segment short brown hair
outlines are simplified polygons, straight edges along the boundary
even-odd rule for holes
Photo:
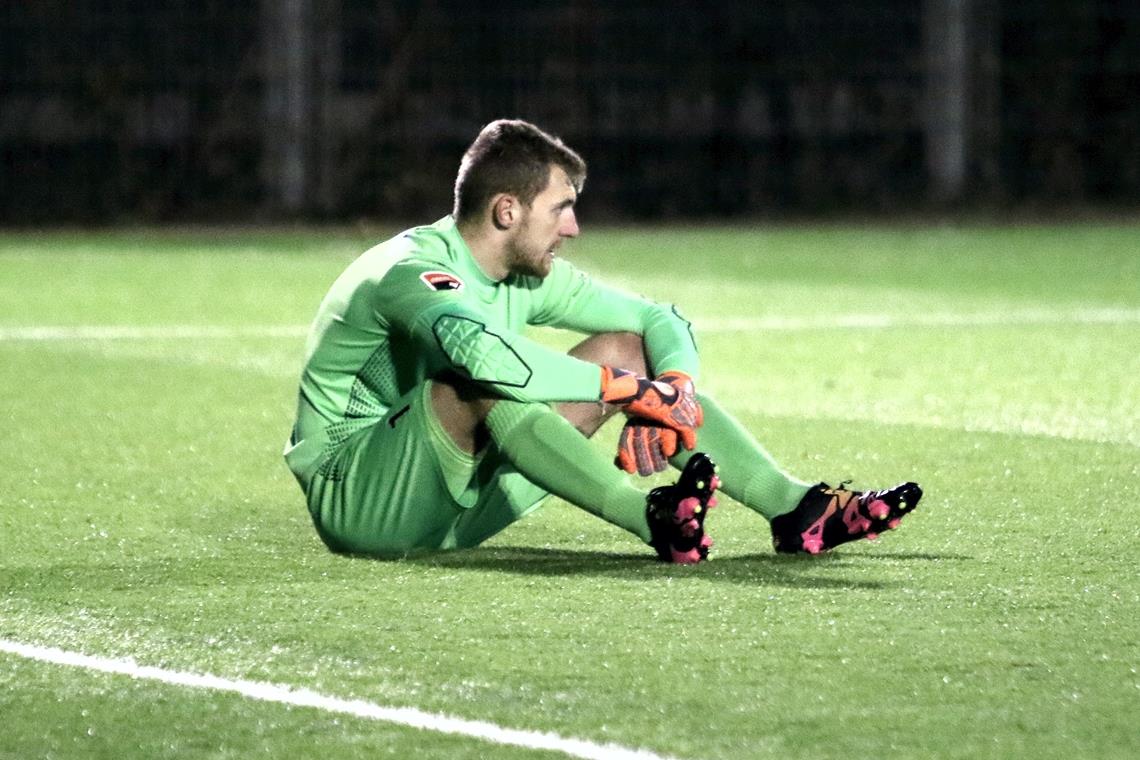
[[[586,165],[582,158],[559,139],[523,120],[496,120],[485,126],[463,156],[455,183],[453,215],[458,220],[473,219],[497,193],[509,193],[517,196],[523,203],[530,205],[538,194],[545,189],[549,180],[551,165],[559,166],[566,172],[576,190],[581,191],[586,175]]]

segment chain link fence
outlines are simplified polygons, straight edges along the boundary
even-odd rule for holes
[[[849,210],[888,212],[948,207],[1095,205],[1134,208],[1140,200],[1140,6],[1121,0],[931,0],[726,2],[722,3],[571,0],[561,3],[473,0],[269,0],[246,4],[210,0],[9,0],[0,6],[0,219],[5,223],[269,219],[424,218],[450,208],[450,185],[462,151],[483,123],[501,116],[528,118],[561,136],[585,155],[592,171],[582,203],[595,218],[690,218]]]

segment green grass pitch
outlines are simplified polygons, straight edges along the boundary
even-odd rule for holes
[[[702,386],[718,396],[789,470],[804,478],[875,487],[915,478],[928,495],[899,531],[816,558],[775,557],[763,519],[727,498],[709,520],[715,559],[697,567],[663,566],[631,537],[557,500],[476,550],[386,562],[334,557],[320,545],[280,453],[290,422],[304,329],[328,285],[349,259],[386,233],[182,231],[10,233],[0,242],[0,638],[169,669],[308,688],[331,696],[402,706],[681,758],[1129,758],[1140,756],[1140,264],[1140,225],[1121,223],[1060,226],[950,226],[692,227],[587,229],[565,254],[611,282],[678,305],[695,322],[704,363]],[[58,665],[0,652],[0,758],[188,758],[554,757],[558,754]],[[609,449],[617,429],[608,426],[597,443]],[[574,338],[558,332],[548,339],[563,348]]]

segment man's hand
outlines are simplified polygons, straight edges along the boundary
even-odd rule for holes
[[[631,409],[626,410],[632,415],[619,435],[618,454],[614,463],[627,472],[647,476],[667,469],[669,460],[677,451],[678,430],[674,427],[665,427],[642,416],[634,416]],[[703,421],[703,413],[695,398],[694,386],[690,376],[680,372],[667,372],[657,377],[657,383],[667,383],[683,397],[691,401],[690,419],[694,422],[689,426],[691,430],[700,426]],[[683,435],[682,442],[688,450],[695,446],[695,431],[691,437]],[[677,406],[689,403],[685,401]]]
[[[669,459],[677,450],[677,431],[640,419],[632,418],[627,421],[619,436],[618,451],[615,463],[619,468],[631,474],[636,473],[642,476],[647,476],[666,470],[669,466]]]
[[[696,428],[703,423],[703,413],[695,397],[691,378],[679,372],[666,373],[656,380],[651,380],[617,368],[602,367],[602,401],[622,406],[628,416],[654,422],[674,432],[672,450],[676,451],[676,435],[687,450],[696,446]]]

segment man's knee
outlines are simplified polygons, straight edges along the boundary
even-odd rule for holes
[[[569,353],[576,358],[600,365],[622,368],[643,376],[647,375],[649,371],[643,340],[640,335],[628,332],[612,332],[593,335],[575,346]],[[617,411],[616,407],[604,406],[596,402],[564,402],[557,406],[557,411],[587,437],[591,436]]]
[[[483,422],[497,400],[476,384],[457,376],[446,376],[432,382],[431,402],[436,416],[449,436],[463,450],[473,454],[486,445],[489,435]],[[590,336],[568,351],[571,356],[595,364],[622,368],[643,376],[650,374],[642,336],[629,332],[608,332]],[[617,410],[611,407],[605,408],[595,402],[564,402],[557,405],[558,412],[586,436],[591,436]]]
[[[639,334],[628,332],[611,332],[593,335],[575,346],[569,353],[576,358],[596,364],[622,368],[643,376],[649,372],[643,339]]]

